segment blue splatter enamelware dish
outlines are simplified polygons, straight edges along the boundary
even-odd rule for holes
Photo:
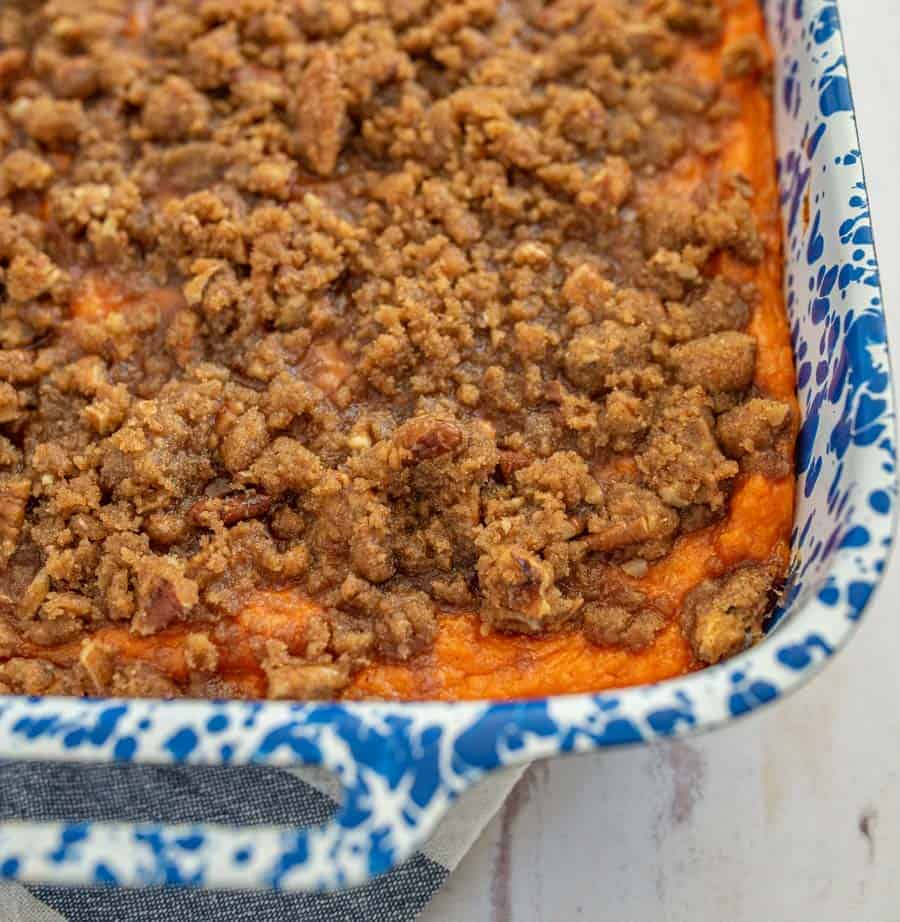
[[[793,541],[794,561],[785,598],[764,642],[725,664],[672,681],[616,692],[493,704],[307,704],[187,701],[170,702],[0,697],[0,758],[108,762],[322,765],[334,772],[345,790],[344,804],[330,824],[310,830],[110,823],[10,823],[0,827],[0,877],[60,884],[115,883],[134,886],[169,883],[221,888],[333,889],[358,884],[406,859],[427,839],[453,800],[493,768],[527,760],[681,735],[721,725],[789,693],[813,675],[850,637],[882,575],[892,540],[896,494],[894,414],[883,305],[836,0],[765,0],[768,25],[777,60],[776,89],[779,182],[785,227],[787,292],[803,416],[798,455],[799,497]]]

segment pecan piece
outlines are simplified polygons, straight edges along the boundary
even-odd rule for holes
[[[463,430],[458,424],[432,416],[425,415],[408,420],[397,429],[394,437],[397,444],[410,453],[409,463],[415,464],[453,452],[460,448],[464,440]]]
[[[312,53],[301,81],[295,108],[295,124],[300,150],[313,170],[320,175],[329,177],[334,171],[342,145],[346,121],[346,104],[343,94],[337,58],[333,49],[321,46]]]
[[[213,498],[199,500],[190,507],[188,517],[196,524],[205,525],[211,515],[217,517],[227,526],[238,522],[263,516],[267,514],[272,504],[272,498],[266,495],[253,492],[245,492]]]
[[[500,477],[503,483],[511,483],[515,472],[529,466],[534,461],[534,457],[530,452],[510,450],[501,450],[499,453],[499,458],[497,467],[499,471]]]
[[[182,617],[183,609],[171,584],[164,582],[157,582],[151,591],[144,607],[141,612],[141,633],[153,634],[163,629]]]
[[[0,563],[5,563],[13,554],[17,546],[21,530],[24,523],[26,506],[31,490],[31,481],[27,478],[14,476],[0,477]]]
[[[145,636],[156,634],[176,621],[185,620],[199,599],[199,589],[196,582],[184,576],[178,566],[163,558],[142,558],[141,565],[144,569],[138,574],[138,610],[132,620],[132,631]]]
[[[268,680],[267,697],[271,699],[294,700],[334,698],[349,682],[349,672],[347,666],[342,664],[318,663],[305,662],[302,658],[291,656],[286,645],[280,641],[271,640],[266,643],[265,656],[261,664]]]

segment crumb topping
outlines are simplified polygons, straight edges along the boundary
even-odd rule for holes
[[[719,83],[694,76],[686,52],[721,42],[723,19],[715,0],[440,0],[102,0],[48,0],[0,7],[0,632],[0,691],[165,695],[237,693],[214,675],[230,624],[253,588],[298,585],[320,605],[298,646],[262,639],[257,652],[272,697],[333,697],[372,659],[403,661],[431,647],[444,610],[478,611],[486,629],[530,633],[581,629],[592,642],[638,648],[650,644],[666,618],[626,586],[684,535],[725,516],[733,483],[742,470],[783,477],[791,472],[791,408],[753,387],[757,342],[746,330],[757,292],[723,271],[723,256],[754,266],[766,256],[742,180],[710,168],[709,180],[685,197],[667,191],[666,179],[686,157],[713,164],[729,114]],[[739,647],[758,622],[774,573],[744,570],[692,597],[684,622],[699,659],[710,662]],[[111,624],[142,638],[185,627],[188,677],[177,681],[149,664],[120,662],[102,638]],[[727,48],[724,79],[764,79],[766,50],[748,39]],[[77,665],[58,667],[41,650],[79,643]]]

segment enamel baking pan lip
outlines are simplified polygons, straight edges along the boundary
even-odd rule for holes
[[[95,762],[321,765],[334,772],[344,789],[344,801],[333,822],[315,830],[111,823],[0,823],[0,877],[45,883],[151,885],[166,883],[217,888],[333,889],[359,884],[403,861],[421,847],[455,798],[491,770],[528,760],[651,741],[714,729],[774,702],[803,685],[851,638],[885,572],[896,525],[895,417],[885,321],[857,132],[835,0],[768,0],[764,3],[775,54],[779,186],[785,226],[786,283],[803,423],[798,452],[798,507],[792,543],[794,558],[783,602],[765,641],[728,662],[681,678],[616,691],[501,702],[354,702],[322,703],[179,701],[0,697],[0,758]]]

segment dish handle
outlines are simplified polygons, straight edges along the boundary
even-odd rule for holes
[[[320,766],[333,774],[345,793],[332,820],[321,826],[301,829],[266,826],[233,827],[210,824],[169,825],[164,823],[24,821],[0,822],[0,878],[57,885],[182,886],[216,889],[332,890],[359,885],[409,859],[425,845],[454,800],[489,770],[529,759],[528,750],[496,752],[497,731],[516,722],[508,708],[427,706],[405,714],[389,708],[322,704],[293,705],[197,702],[207,733],[197,733],[198,719],[175,725],[167,702],[81,702],[74,721],[70,702],[55,701],[69,719],[53,719],[40,713],[55,703],[49,698],[28,701],[25,717],[13,725],[20,738],[16,759],[59,760],[60,736],[70,740],[65,761],[207,764],[262,764],[279,767]],[[115,707],[125,710],[111,733],[100,734]],[[0,759],[13,754],[0,746]],[[142,732],[128,732],[137,723]]]
[[[300,830],[274,827],[233,827],[207,824],[173,825],[146,823],[113,823],[9,822],[0,824],[0,877],[25,883],[76,886],[105,885],[131,887],[178,886],[214,890],[324,891],[359,885],[405,861],[429,838],[423,827],[406,828],[402,846],[385,850],[383,842],[390,839],[394,830],[389,826],[361,835],[342,812],[323,826]]]

